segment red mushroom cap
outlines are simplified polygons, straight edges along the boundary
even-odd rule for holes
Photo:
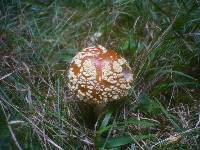
[[[129,66],[126,60],[112,50],[108,50],[103,47],[99,45],[98,47],[89,47],[84,49],[75,56],[72,60],[69,68],[68,75],[69,82],[68,85],[70,91],[80,99],[90,103],[103,103],[109,101],[120,99],[122,97],[127,95],[128,91],[131,87],[130,85],[133,79],[133,75]]]

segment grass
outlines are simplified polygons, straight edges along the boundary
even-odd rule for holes
[[[96,0],[92,1],[86,0],[46,1],[34,0],[30,1],[16,0],[1,0],[0,23],[0,116],[0,149],[128,149],[199,149],[200,119],[199,105],[200,73],[200,2],[196,0],[114,0]],[[129,61],[134,74],[134,82],[128,96],[117,102],[113,102],[107,105],[104,112],[95,119],[92,107],[78,101],[71,96],[67,89],[66,71],[69,63],[76,53],[91,43],[91,38],[96,33],[102,33],[101,37],[97,39],[96,43],[115,50],[121,54]]]

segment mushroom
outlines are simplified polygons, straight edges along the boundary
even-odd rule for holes
[[[67,76],[69,80],[68,87],[72,94],[78,97],[78,99],[82,100],[88,103],[99,104],[106,103],[109,101],[117,100],[128,94],[128,90],[132,87],[130,85],[133,80],[133,75],[130,67],[127,61],[113,50],[108,50],[99,44],[98,46],[85,48],[74,57],[71,62],[69,68]]]

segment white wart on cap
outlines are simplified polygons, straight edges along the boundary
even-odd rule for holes
[[[108,101],[116,100],[128,94],[128,90],[132,87],[130,85],[133,79],[133,75],[129,66],[126,60],[122,57],[112,50],[108,50],[100,45],[96,47],[89,47],[84,49],[75,56],[72,60],[67,75],[69,80],[68,87],[72,93],[72,94],[76,96],[81,100],[91,103],[104,103]]]

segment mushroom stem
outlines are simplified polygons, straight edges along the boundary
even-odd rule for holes
[[[98,117],[100,116],[98,115],[101,115],[105,110],[106,104],[104,103],[99,103],[101,104],[96,104],[95,109],[94,107],[95,111],[95,116]]]

